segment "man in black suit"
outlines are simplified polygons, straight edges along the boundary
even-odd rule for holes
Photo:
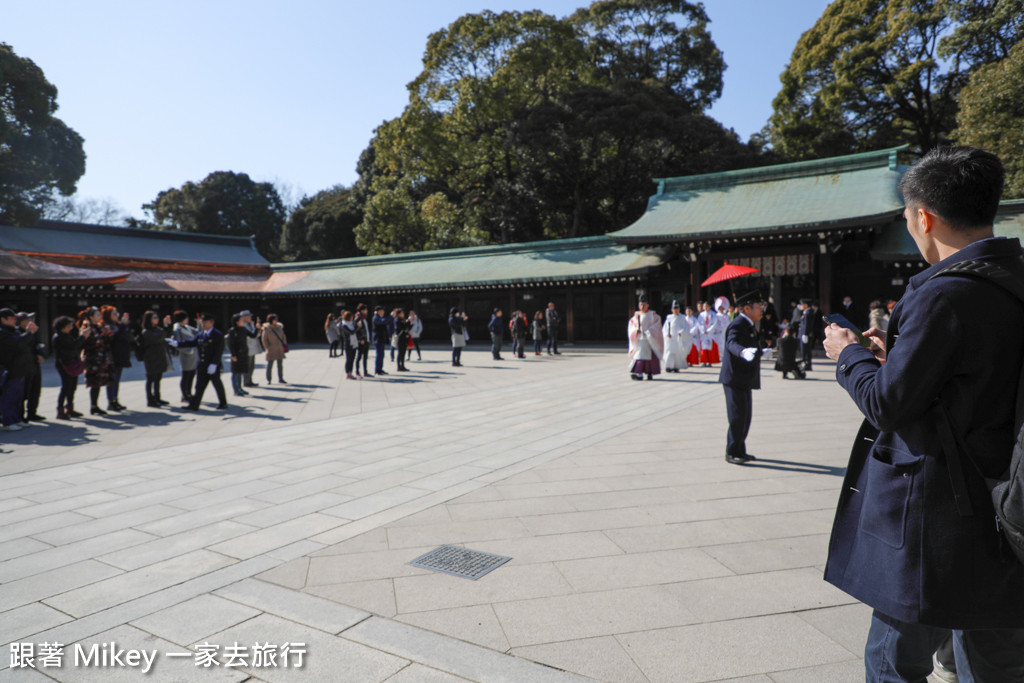
[[[719,380],[724,388],[729,426],[727,437],[726,461],[732,464],[744,464],[757,458],[746,451],[745,441],[749,431],[752,415],[752,390],[760,388],[760,362],[762,351],[759,335],[755,325],[763,316],[764,302],[759,292],[751,292],[737,298],[736,304],[740,309],[740,313],[727,327],[725,337],[725,346]]]
[[[190,403],[186,408],[190,410],[199,410],[202,397],[208,383],[213,384],[219,400],[218,409],[226,409],[228,405],[224,388],[220,376],[222,367],[221,362],[224,351],[224,334],[214,327],[215,321],[214,317],[208,314],[201,314],[201,320],[202,330],[194,339],[178,342],[178,347],[186,347],[193,346],[198,347],[199,355],[197,370],[196,386]]]
[[[801,356],[804,363],[804,370],[809,372],[812,368],[812,364],[813,350],[816,338],[815,314],[811,305],[811,301],[807,299],[802,299],[800,306],[802,313],[799,324],[799,332]]]

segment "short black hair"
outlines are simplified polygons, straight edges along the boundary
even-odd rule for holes
[[[176,310],[173,314],[173,320],[178,323],[186,322],[188,319],[188,315],[186,311],[182,310]]]
[[[1005,173],[1002,163],[994,154],[972,147],[958,146],[933,148],[905,173],[898,186],[905,204],[913,209],[923,208],[936,214],[953,228],[959,230],[969,230],[993,226],[1003,188]]]

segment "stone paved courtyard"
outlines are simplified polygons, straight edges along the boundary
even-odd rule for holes
[[[784,381],[765,364],[749,446],[758,463],[743,468],[724,463],[725,410],[716,370],[696,368],[652,382],[629,382],[624,351],[607,348],[566,348],[562,356],[495,362],[479,344],[464,354],[465,368],[452,368],[445,349],[429,347],[408,374],[345,382],[341,363],[317,348],[294,349],[285,363],[287,385],[260,386],[225,412],[146,409],[3,434],[0,453],[0,680],[121,681],[648,681],[839,682],[864,680],[860,659],[870,611],[820,579],[835,501],[859,414],[833,380],[833,364],[819,361],[808,382]],[[410,566],[407,562],[445,543],[513,558],[477,582]],[[225,667],[223,649],[235,645],[304,643],[304,667]],[[158,651],[153,670],[72,665],[70,650],[114,641],[121,647]],[[63,643],[64,667],[10,668],[9,643]],[[130,406],[144,405],[140,368],[131,369],[120,401]],[[220,647],[221,666],[198,667],[189,654],[206,643]],[[57,378],[48,375],[41,413],[53,417]],[[176,375],[163,382],[164,398],[177,401]],[[89,403],[80,387],[77,406]]]

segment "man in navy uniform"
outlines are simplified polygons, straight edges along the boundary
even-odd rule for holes
[[[756,323],[762,319],[764,305],[761,295],[756,291],[738,297],[736,303],[740,312],[728,325],[725,335],[725,344],[719,381],[724,387],[729,425],[725,458],[728,463],[742,465],[757,458],[747,452],[745,443],[750,427],[752,416],[752,390],[760,388],[760,364],[762,349]]]
[[[908,231],[930,267],[910,278],[905,294],[894,309],[885,338],[875,329],[867,332],[879,348],[873,352],[857,343],[853,333],[833,324],[826,329],[825,351],[837,364],[837,378],[866,418],[855,440],[835,517],[824,579],[875,609],[864,654],[868,681],[923,681],[933,670],[932,655],[952,630],[957,672],[961,681],[1024,682],[1024,566],[1006,550],[983,476],[997,478],[1008,468],[1015,437],[1013,430],[1018,379],[1024,351],[1024,307],[1013,295],[986,279],[960,275],[933,276],[953,264],[971,260],[995,265],[1024,281],[1020,241],[992,236],[1003,184],[1004,168],[996,156],[970,147],[934,148],[906,173],[900,182]]]
[[[201,321],[202,330],[194,339],[178,342],[177,346],[182,347],[194,346],[198,348],[199,356],[197,371],[196,386],[190,403],[186,408],[190,410],[199,410],[203,394],[208,384],[212,384],[217,394],[219,402],[217,409],[226,409],[228,405],[224,388],[220,376],[222,368],[221,362],[224,351],[224,334],[214,327],[215,323],[214,317],[209,314],[201,314]]]

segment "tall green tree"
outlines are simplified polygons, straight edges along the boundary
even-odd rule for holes
[[[704,110],[720,97],[723,85],[723,73],[726,67],[721,53],[712,39],[708,27],[710,21],[701,3],[691,3],[684,0],[599,0],[573,14],[569,20],[581,33],[596,71],[607,85],[626,82],[637,82],[669,88],[695,108]]]
[[[774,112],[769,123],[769,139],[774,149],[785,158],[815,158],[909,143],[924,152],[944,141],[954,122],[956,83],[937,56],[937,42],[951,27],[949,0],[834,0],[811,29],[802,35],[782,76],[782,88],[773,103]]]
[[[361,212],[354,202],[352,190],[343,186],[336,186],[309,197],[303,198],[284,224],[279,252],[284,261],[298,261],[359,256],[365,253],[356,246],[354,229],[361,221]]]
[[[75,192],[76,184],[85,171],[85,156],[82,137],[54,115],[58,108],[56,87],[47,80],[39,67],[29,59],[17,56],[9,44],[0,43],[0,221],[17,225],[32,225],[38,220],[44,207],[50,202],[55,194],[70,196]]]
[[[724,64],[706,29],[707,19],[699,5],[667,0],[606,0],[563,20],[538,11],[469,14],[429,37],[422,73],[409,85],[410,102],[401,116],[378,127],[355,188],[364,208],[362,224],[356,229],[357,244],[371,253],[515,242],[559,236],[596,234],[631,213],[619,207],[645,202],[650,189],[652,157],[635,165],[636,150],[624,148],[612,153],[617,143],[612,133],[597,137],[586,152],[566,137],[591,134],[607,116],[594,107],[620,107],[620,98],[602,99],[597,92],[621,92],[630,85],[661,92],[677,114],[697,114],[719,95]],[[552,198],[552,190],[535,185],[546,178],[549,187],[569,188],[604,164],[607,176],[636,174],[637,182],[590,184],[575,206]],[[598,220],[586,218],[578,208],[585,201],[606,207]],[[640,195],[627,200],[598,193],[598,186],[615,193],[627,186]],[[641,147],[648,156],[669,157],[673,148],[652,144]],[[536,123],[548,117],[560,126],[561,138]],[[583,92],[586,107],[568,98]],[[559,142],[558,153],[544,145]],[[652,139],[662,134],[661,129],[649,131]]]
[[[247,174],[221,171],[212,173],[199,183],[188,182],[179,188],[173,188],[160,192],[154,200],[142,207],[152,218],[151,225],[157,229],[247,237],[253,236],[257,248],[264,257],[272,260],[277,258],[282,226],[286,218],[286,213],[280,197],[271,182],[256,183]]]
[[[957,142],[985,149],[998,155],[1002,160],[1007,172],[1004,198],[1024,198],[1024,39],[1012,48],[1004,59],[984,66],[975,71],[961,93],[958,126],[953,135]]]

